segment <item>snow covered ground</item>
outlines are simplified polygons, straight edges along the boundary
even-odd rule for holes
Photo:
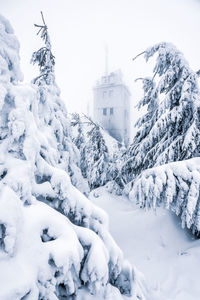
[[[110,218],[110,231],[116,241],[123,251],[126,258],[144,274],[149,288],[148,300],[200,300],[200,294],[199,274],[200,265],[200,240],[195,240],[188,231],[181,229],[180,221],[174,214],[162,208],[158,208],[156,212],[152,211],[145,211],[130,203],[125,197],[119,196],[114,196],[107,192],[105,188],[100,188],[90,193],[90,199],[105,210],[106,210]]]

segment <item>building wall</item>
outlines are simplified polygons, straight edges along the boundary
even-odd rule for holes
[[[121,74],[116,72],[117,73],[112,73],[107,76],[103,76],[94,88],[94,114],[93,116],[95,121],[108,131],[110,135],[114,137],[121,142],[122,140],[128,145],[130,134],[130,94],[128,89],[123,83],[121,78]]]

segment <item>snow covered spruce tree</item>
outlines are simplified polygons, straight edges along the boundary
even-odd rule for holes
[[[128,262],[124,261],[122,252],[117,246],[108,231],[108,222],[106,214],[100,209],[95,206],[80,192],[71,183],[70,178],[64,165],[59,162],[60,153],[57,146],[62,147],[61,143],[66,129],[64,115],[60,113],[63,107],[56,94],[56,86],[50,84],[46,86],[47,93],[42,93],[41,88],[44,84],[45,76],[38,79],[42,84],[25,85],[19,82],[22,78],[19,66],[19,44],[8,21],[0,15],[0,140],[0,283],[0,299],[18,299],[49,300],[78,298],[81,292],[81,287],[94,294],[103,293],[110,290],[110,297],[120,297],[120,292],[129,295],[133,292],[133,298],[137,299],[140,295],[138,285],[132,290],[133,277],[133,271]],[[41,103],[44,99],[49,115],[45,110]],[[55,107],[50,101],[50,93],[54,102]],[[59,133],[55,134],[55,128],[59,129]],[[60,106],[60,111],[54,108]]]
[[[197,75],[189,66],[182,53],[175,48],[172,44],[164,43],[160,43],[146,50],[144,54],[147,61],[157,53],[157,57],[152,79],[148,78],[143,79],[144,98],[139,102],[138,108],[145,106],[147,110],[146,114],[140,118],[136,124],[138,126],[138,130],[134,139],[125,156],[125,161],[121,169],[121,182],[126,184],[135,178],[143,170],[170,162],[183,160],[189,158],[199,155],[200,149],[200,122],[200,107],[199,88],[197,80]]]
[[[109,151],[108,147],[105,140],[105,136],[106,134],[102,128],[97,124],[89,117],[85,115],[81,118],[76,114],[74,118],[73,124],[78,127],[78,133],[74,139],[74,141],[80,151],[81,163],[80,163],[82,174],[85,178],[87,178],[90,189],[92,190],[101,186],[105,185],[112,177],[112,171],[111,167],[113,163],[113,158]]]
[[[108,149],[106,145],[105,146],[105,141],[101,133],[100,128],[97,124],[93,123],[92,129],[88,132],[88,134],[89,140],[87,145],[84,150],[85,152],[85,157],[87,161],[87,178],[89,183],[90,189],[94,189],[105,184],[107,182],[108,178],[108,168],[109,160]]]
[[[147,114],[139,120],[139,130],[129,151],[130,155],[135,155],[133,163],[133,157],[130,158],[129,167],[133,166],[132,173],[132,180],[128,186],[131,190],[129,196],[132,201],[137,201],[141,207],[146,208],[162,205],[171,210],[181,217],[183,227],[187,226],[195,234],[199,234],[200,230],[200,199],[199,195],[200,185],[200,162],[198,157],[200,150],[200,99],[199,88],[197,80],[197,74],[191,70],[181,54],[174,46],[164,43],[151,48],[145,52],[147,60],[155,53],[158,52],[157,62],[154,71],[154,78],[158,73],[160,80],[157,84],[150,81],[149,88],[150,101],[147,110]],[[163,92],[165,96],[159,98]],[[144,96],[143,103],[146,104]],[[151,100],[153,105],[151,110]],[[148,91],[144,88],[144,92]]]
[[[84,132],[83,123],[79,114],[77,113],[73,113],[71,122],[72,130],[73,132],[75,128],[76,129],[76,133],[72,132],[73,139],[72,139],[74,143],[79,151],[80,159],[80,167],[83,178],[85,178],[87,181],[87,163],[85,155],[86,143],[86,133]]]
[[[38,96],[40,100],[38,114],[41,124],[48,124],[48,127],[56,137],[58,146],[55,152],[54,161],[55,163],[60,165],[65,168],[70,175],[73,184],[82,192],[88,195],[89,189],[88,184],[83,178],[80,169],[80,160],[79,153],[72,142],[72,138],[70,132],[70,123],[65,106],[60,98],[60,91],[55,81],[55,75],[54,70],[55,62],[55,58],[53,54],[47,27],[44,20],[43,14],[41,12],[43,25],[34,25],[39,29],[38,34],[41,34],[41,37],[45,44],[45,46],[34,52],[32,56],[31,63],[39,65],[40,74],[31,82],[38,86]],[[45,149],[41,150],[46,158],[48,154]]]
[[[77,127],[77,134],[73,139],[73,141],[78,149],[81,149],[81,146],[82,148],[85,142],[85,137],[83,131],[83,126],[80,115],[77,113],[73,113],[72,115],[72,119],[71,124],[73,127]]]

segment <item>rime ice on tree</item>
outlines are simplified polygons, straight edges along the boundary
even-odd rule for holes
[[[200,193],[199,195],[200,187],[200,158],[198,157],[187,160],[171,163],[161,166],[149,169],[142,172],[133,183],[129,196],[130,200],[138,202],[139,206],[147,209],[151,208],[156,209],[156,207],[162,205],[166,208],[171,210],[181,217],[182,228],[186,227],[192,230],[193,234],[199,235],[200,231]]]
[[[148,49],[143,53],[147,61],[154,55],[158,54],[152,79],[148,78],[143,79],[144,98],[139,102],[139,107],[143,106],[147,106],[147,113],[137,121],[138,130],[132,144],[129,148],[126,154],[126,160],[122,167],[121,171],[122,175],[121,179],[126,184],[136,177],[143,170],[170,162],[182,160],[199,155],[200,148],[199,113],[200,102],[199,93],[199,88],[197,80],[197,74],[191,69],[181,53],[173,45],[166,43],[160,43]]]
[[[65,169],[70,175],[73,184],[82,192],[88,195],[89,189],[87,183],[83,178],[81,174],[79,153],[73,144],[70,129],[70,121],[68,117],[67,111],[65,106],[60,98],[60,91],[55,81],[54,64],[55,66],[55,58],[52,53],[50,39],[47,26],[44,20],[43,14],[42,15],[43,25],[34,25],[39,29],[38,34],[41,34],[41,37],[45,44],[45,46],[33,53],[31,63],[39,65],[40,74],[32,82],[38,86],[38,92],[40,101],[39,104],[39,119],[42,126],[45,125],[55,136],[57,140],[57,146],[55,150],[56,155],[54,156],[55,163]],[[42,152],[44,157],[48,156],[48,152],[43,149]]]
[[[147,105],[147,114],[138,120],[139,129],[132,144],[127,153],[127,159],[122,168],[124,181],[129,182],[129,187],[131,190],[129,195],[131,200],[136,200],[141,206],[146,208],[153,207],[163,204],[166,208],[171,210],[181,217],[183,227],[187,226],[190,229],[197,235],[200,231],[200,212],[199,195],[200,177],[199,158],[194,158],[200,154],[200,133],[199,129],[200,121],[200,96],[196,73],[191,70],[183,56],[172,44],[162,43],[146,50],[144,54],[147,60],[156,53],[159,52],[154,70],[154,78],[157,74],[160,79],[157,83],[152,79],[144,78],[144,96],[139,105]]]
[[[117,246],[108,231],[108,222],[106,214],[100,209],[95,206],[80,192],[72,185],[66,166],[66,162],[71,159],[70,139],[68,139],[68,120],[66,116],[64,106],[59,97],[54,82],[45,83],[45,76],[38,84],[26,85],[17,83],[21,78],[21,73],[19,67],[19,44],[8,21],[0,16],[0,92],[1,115],[0,122],[0,134],[1,138],[0,149],[0,271],[0,299],[32,299],[55,300],[64,297],[71,297],[75,299],[81,287],[85,287],[93,294],[104,292],[107,286],[116,286],[124,295],[132,292],[133,269],[123,258],[123,254]],[[139,296],[140,292],[134,291],[135,299]]]
[[[52,55],[50,39],[48,32],[48,29],[43,16],[42,11],[41,13],[43,24],[44,25],[39,25],[35,24],[35,27],[39,28],[39,30],[37,34],[41,33],[41,37],[45,44],[45,46],[34,52],[32,56],[31,62],[34,64],[38,64],[38,65],[40,69],[40,75],[33,80],[33,83],[35,83],[39,85],[42,84],[43,80],[46,84],[54,84],[55,80],[54,69],[55,62],[55,58],[53,54]]]
[[[109,136],[103,129],[90,118],[84,115],[81,119],[78,114],[74,114],[72,124],[77,127],[77,134],[75,135],[74,142],[78,148],[80,152],[80,165],[83,177],[87,179],[89,186],[91,190],[102,186],[108,182],[112,177],[111,167],[113,163],[113,155],[109,151],[105,138],[106,133]],[[116,145],[118,150],[118,144],[115,140],[110,137]]]

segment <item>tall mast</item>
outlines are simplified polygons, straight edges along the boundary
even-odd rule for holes
[[[105,75],[107,78],[108,74],[108,46],[106,43],[105,48]]]

